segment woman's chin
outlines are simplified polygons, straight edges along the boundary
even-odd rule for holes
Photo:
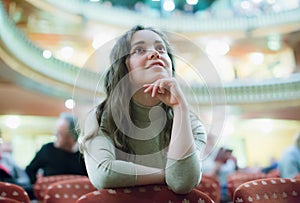
[[[160,73],[162,74],[158,74],[154,77],[153,78],[153,82],[157,81],[157,80],[166,78],[170,78],[171,76],[165,73]]]

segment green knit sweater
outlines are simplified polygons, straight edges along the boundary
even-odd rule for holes
[[[202,173],[200,160],[197,153],[190,154],[182,159],[178,160],[171,159],[167,157],[168,148],[164,144],[164,135],[166,132],[159,130],[160,126],[164,118],[160,115],[149,118],[149,112],[151,108],[132,103],[132,109],[134,117],[133,123],[136,127],[135,131],[131,134],[136,137],[129,137],[129,143],[134,149],[135,154],[128,154],[119,150],[115,147],[114,143],[109,135],[105,125],[106,113],[104,112],[101,119],[100,129],[97,136],[86,142],[87,149],[84,154],[88,174],[93,185],[99,189],[108,188],[134,186],[136,181],[136,164],[165,169],[165,176],[166,182],[170,188],[180,188],[178,192],[189,191],[199,183]],[[196,147],[203,152],[206,142],[206,134],[202,124],[192,113],[190,117],[192,130],[194,136]]]

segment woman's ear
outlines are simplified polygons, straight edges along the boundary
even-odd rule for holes
[[[131,71],[129,60],[129,56],[128,56],[125,61],[125,64],[129,73],[130,69]]]

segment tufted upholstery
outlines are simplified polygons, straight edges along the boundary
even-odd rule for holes
[[[22,203],[20,201],[5,197],[0,196],[0,203]]]
[[[24,203],[30,203],[30,199],[26,191],[21,187],[15,184],[3,182],[0,182],[0,197],[3,197],[1,201],[4,202],[3,198],[7,198]],[[9,201],[8,199],[7,201]],[[12,202],[11,200],[10,202]]]
[[[194,190],[188,194],[183,195],[179,195],[172,192],[167,186],[163,185],[150,185],[146,186],[135,187],[125,188],[107,189],[99,190],[95,191],[82,196],[76,203],[215,203],[209,196],[202,192],[198,190]]]
[[[41,201],[43,201],[45,194],[46,191],[49,185],[50,185],[53,183],[64,180],[72,179],[83,178],[87,176],[77,175],[71,175],[67,174],[65,175],[61,175],[45,176],[39,177],[33,187],[35,198],[36,196],[36,200]]]
[[[266,178],[247,182],[241,185],[235,190],[233,199],[234,203],[300,203],[300,180],[283,178]]]
[[[217,178],[216,177],[212,177],[203,175],[200,183],[195,189],[199,190],[202,192],[203,192],[213,199],[215,203],[219,203],[221,200],[221,187],[219,182]]]
[[[86,178],[74,179],[66,180],[57,182],[50,185],[47,190],[44,199],[44,203],[75,203],[77,199],[78,199],[83,195],[96,190],[96,189],[91,183],[87,176]]]
[[[231,199],[233,199],[233,194],[237,187],[243,183],[253,180],[262,179],[262,178],[266,178],[268,177],[267,174],[259,172],[255,173],[247,173],[241,172],[238,172],[231,174],[228,176],[227,187],[228,197]]]

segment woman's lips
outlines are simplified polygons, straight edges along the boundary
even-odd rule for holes
[[[164,66],[165,65],[161,62],[152,62],[152,64],[151,62],[149,66],[146,67],[149,68],[156,66],[157,67],[158,66],[163,68]]]

